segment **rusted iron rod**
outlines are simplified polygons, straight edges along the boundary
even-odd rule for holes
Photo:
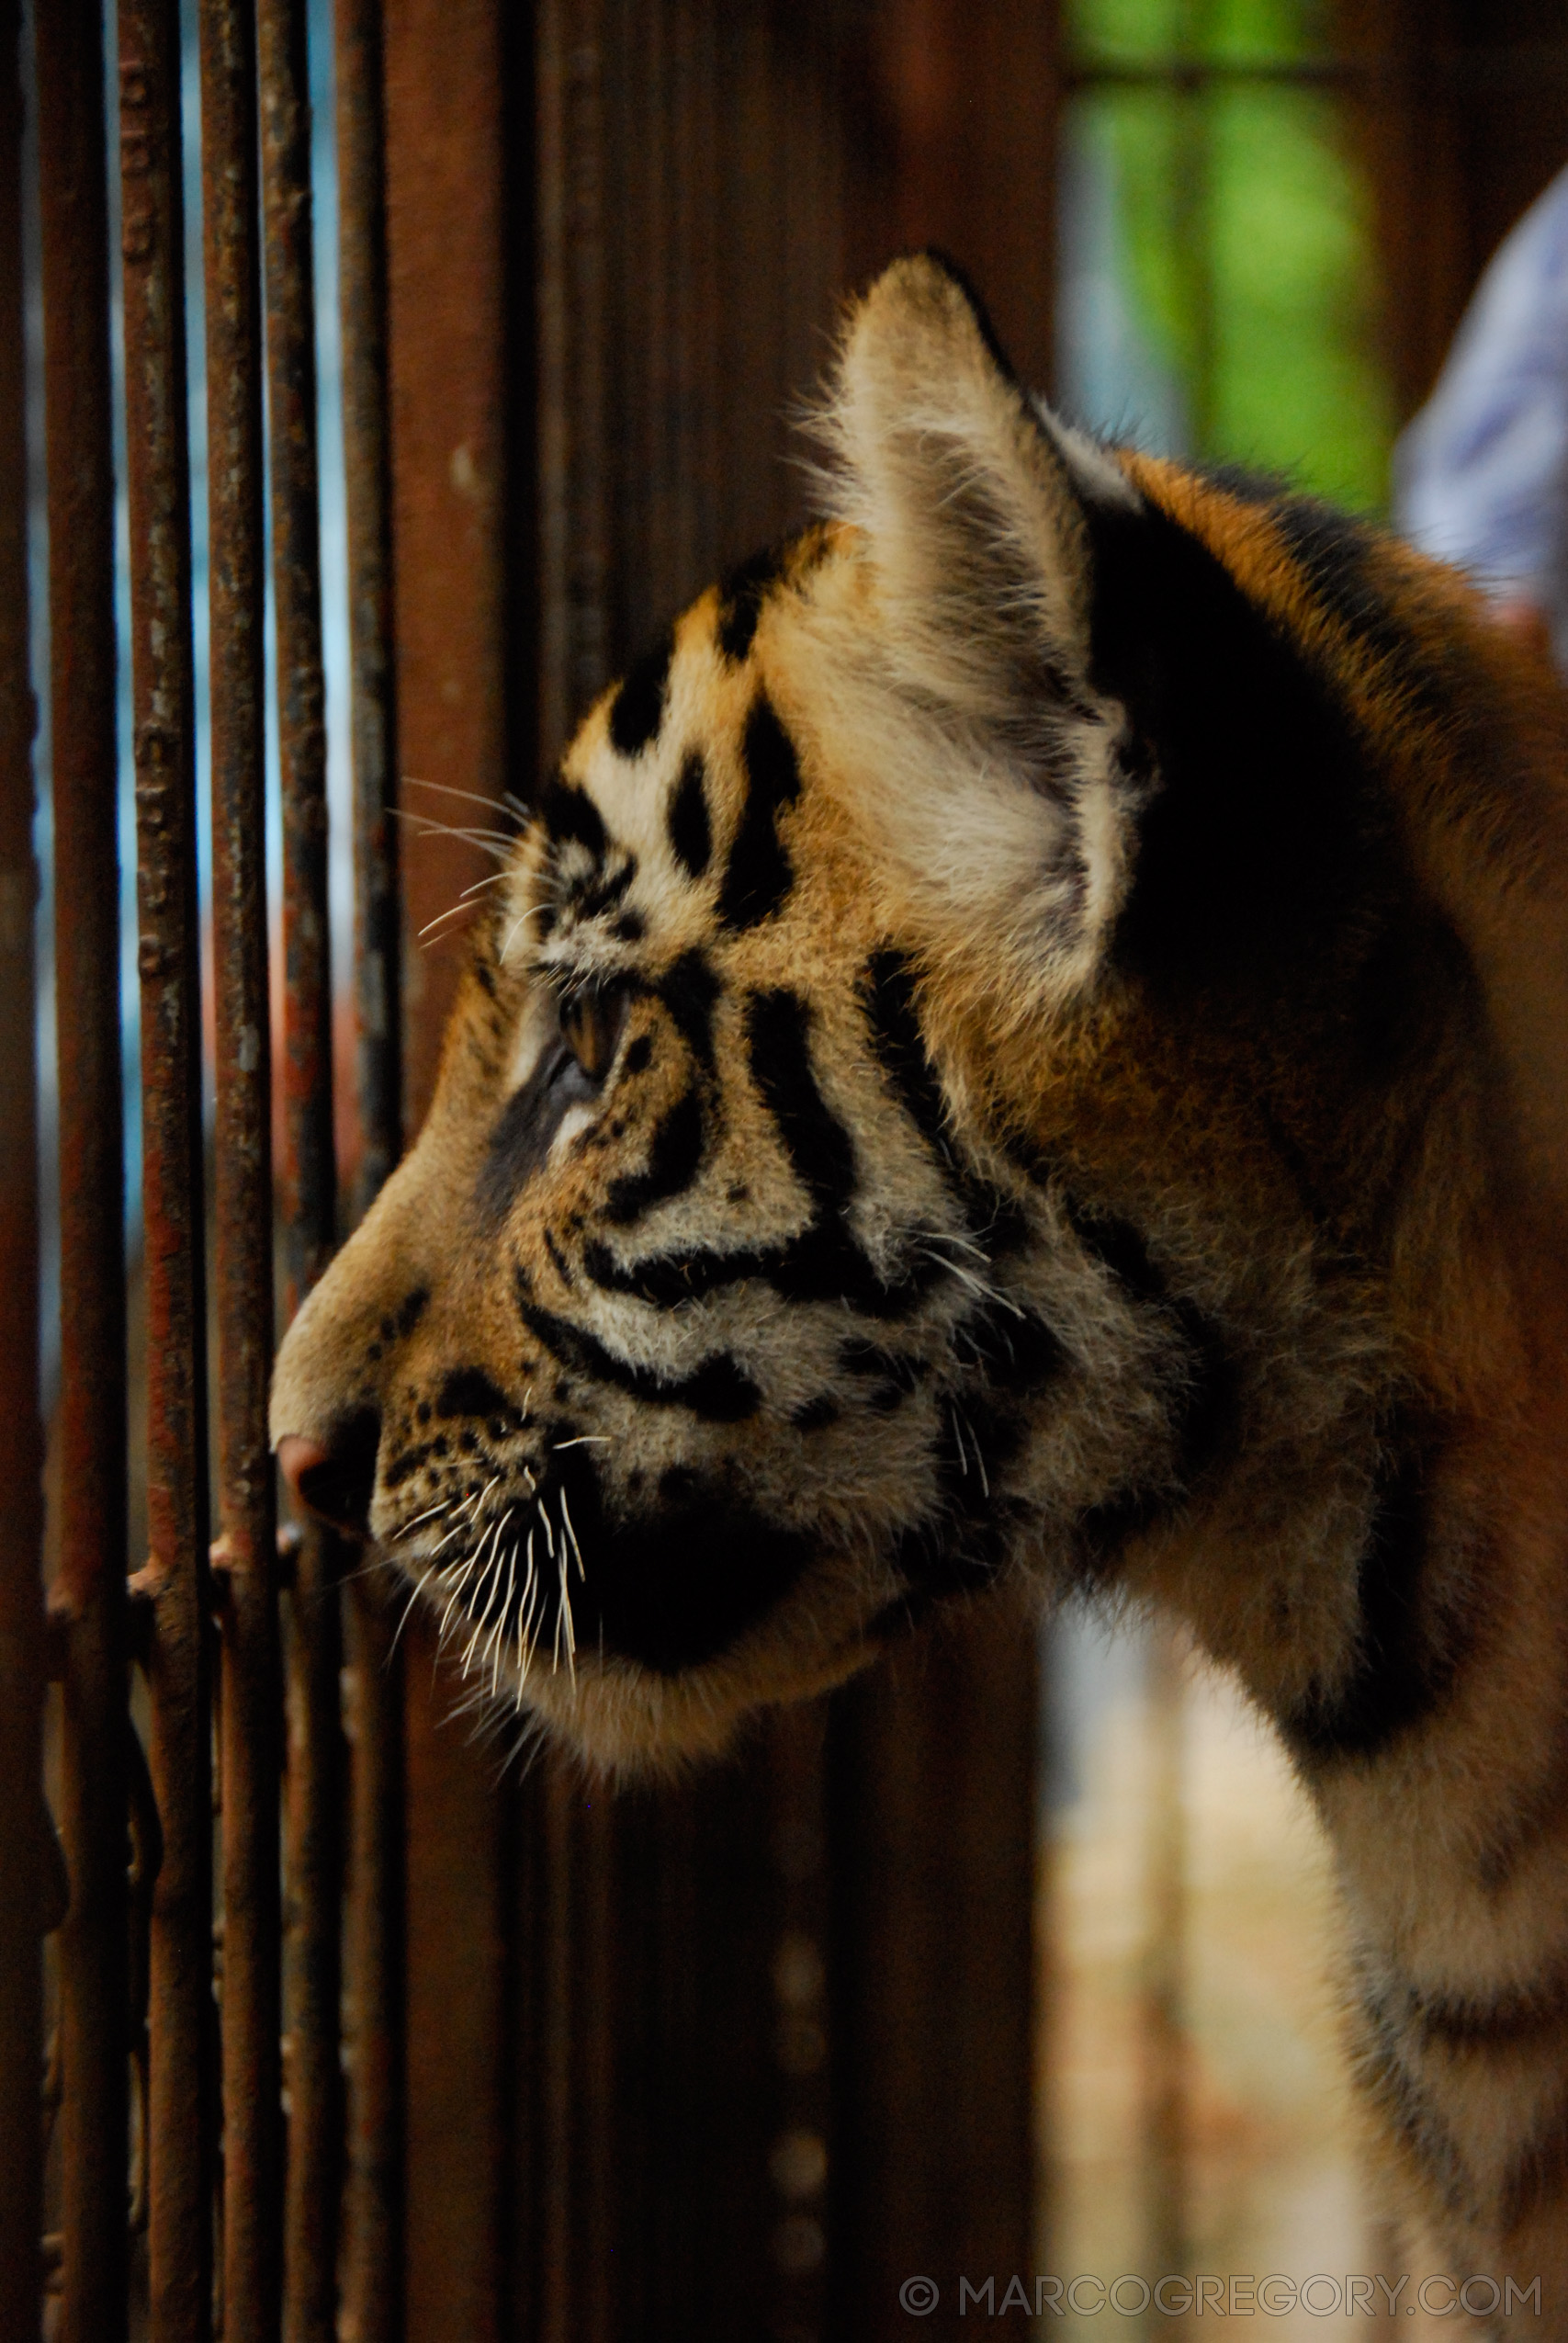
[[[199,10],[207,358],[214,968],[216,1007],[215,1254],[221,1556],[222,2005],[224,2343],[273,2343],[281,2307],[280,1904],[278,1864],[281,1690],[279,1671],[274,1487],[266,1414],[273,1334],[269,1016],[265,890],[263,487],[255,19],[253,0],[203,0]]]
[[[403,2332],[402,2177],[402,1941],[403,1920],[401,1682],[392,1654],[393,1625],[386,1609],[356,1576],[348,1584],[344,1623],[350,1688],[351,1785],[347,1943],[350,2121],[343,2331],[356,2343],[398,2343]]]
[[[355,1217],[360,1217],[401,1154],[400,917],[395,809],[398,770],[392,641],[391,486],[388,358],[382,23],[380,0],[336,0],[337,126],[345,483],[347,509],[354,775],[357,1085],[363,1151],[355,1186]]]
[[[400,911],[395,810],[398,773],[392,642],[391,488],[388,357],[382,11],[379,0],[335,0],[334,27],[354,780],[356,1088],[362,1150],[353,1196],[357,1218],[400,1158],[402,1140]],[[397,2343],[402,2332],[402,2005],[400,1950],[403,1925],[401,1681],[388,1616],[363,1578],[351,1581],[345,1620],[353,1697],[350,1880],[346,1951],[350,1997],[350,2125],[344,2288],[344,2329],[359,2343]]]
[[[6,1427],[6,1470],[0,1477],[0,1858],[6,1887],[0,1897],[0,2335],[38,2334],[40,2293],[42,2032],[40,1935],[46,1843],[40,1795],[43,1629],[40,1579],[41,1454],[38,1383],[38,1225],[33,914],[37,887],[32,844],[34,704],[29,682],[21,205],[22,105],[19,0],[0,0],[0,1410]]]
[[[339,1812],[344,1772],[341,1734],[339,1561],[335,1542],[321,1527],[307,1528],[296,1553],[291,1588],[287,1677],[288,1741],[287,1760],[285,2032],[288,2118],[285,2213],[284,2343],[335,2343],[337,2333],[337,2249],[344,2160],[344,2114],[340,2056],[341,1971],[340,1930],[344,1851]]]
[[[216,2100],[211,2041],[211,1828],[205,1316],[200,1097],[200,1034],[179,77],[178,0],[118,0],[119,119],[141,1019],[144,1264],[147,1318],[149,1562],[142,1584],[152,1602],[150,1766],[164,1844],[152,1904],[149,1997],[149,2250],[151,2343],[199,2343],[209,2335]]]
[[[335,1216],[324,707],[321,655],[307,0],[259,0],[258,38],[267,372],[283,831],[284,1101],[282,1214],[287,1239],[288,1312],[291,1316],[331,1258]],[[286,2343],[335,2343],[337,2239],[344,2142],[339,2048],[342,1754],[337,1544],[320,1523],[306,1525],[296,1551],[288,1634],[285,2033],[289,2114],[285,2203],[284,2333]]]
[[[259,0],[258,19],[274,594],[276,618],[279,740],[284,839],[285,1102],[283,1217],[288,1235],[289,1315],[320,1276],[333,1248],[335,1214],[328,889],[326,770],[320,575],[315,337],[306,0]]]
[[[61,1942],[62,2216],[62,2343],[111,2343],[127,2333],[127,1829],[122,1740],[126,1702],[126,1455],[124,1197],[120,1039],[114,515],[102,13],[98,0],[62,0],[35,15],[44,317],[61,1221],[60,1560],[54,1597],[66,1634],[61,1819],[71,1885]]]

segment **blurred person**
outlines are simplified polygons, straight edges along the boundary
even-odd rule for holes
[[[1470,303],[1432,395],[1396,444],[1393,461],[1394,524],[1419,547],[1469,571],[1492,599],[1502,620],[1568,673],[1568,169],[1563,169],[1516,225],[1491,260]]]

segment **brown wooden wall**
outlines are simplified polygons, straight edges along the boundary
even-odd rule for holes
[[[406,2292],[409,2343],[506,2338],[874,2337],[906,2330],[896,2287],[908,2274],[1028,2268],[1034,2214],[1032,2087],[1036,1677],[1032,1629],[1000,1606],[919,1645],[833,1703],[765,1723],[733,1764],[676,1788],[614,1795],[546,1758],[499,1781],[500,1751],[471,1745],[416,1624],[406,1641],[407,2051]],[[845,289],[900,246],[939,241],[966,260],[1026,368],[1043,377],[1050,347],[1054,11],[942,0],[880,11],[833,0],[539,0],[532,15],[495,0],[387,0],[386,56],[399,728],[406,774],[488,795],[529,789],[587,703],[674,607],[802,512],[786,415],[819,376]],[[420,952],[413,935],[478,870],[461,845],[437,840],[407,854],[410,1116],[422,1111],[460,945]]]

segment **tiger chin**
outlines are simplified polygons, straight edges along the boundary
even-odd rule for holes
[[[487,894],[425,1129],[282,1346],[272,1405],[280,1463],[304,1501],[367,1535],[439,1626],[480,1701],[526,1713],[611,1769],[718,1749],[749,1711],[840,1681],[913,1620],[1011,1578],[1174,1613],[1274,1721],[1332,1839],[1345,1911],[1349,2028],[1393,2193],[1448,2269],[1543,2280],[1542,2333],[1568,2334],[1568,741],[1558,696],[1460,580],[1368,527],[1267,482],[1189,470],[1080,436],[1020,387],[956,275],[927,255],[896,263],[852,312],[824,405],[823,520],[701,596],[587,718]]]

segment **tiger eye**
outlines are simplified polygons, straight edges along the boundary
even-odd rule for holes
[[[603,1081],[610,1070],[624,1017],[624,1003],[615,995],[584,991],[562,1002],[559,1012],[559,1032],[583,1072],[595,1081]]]

